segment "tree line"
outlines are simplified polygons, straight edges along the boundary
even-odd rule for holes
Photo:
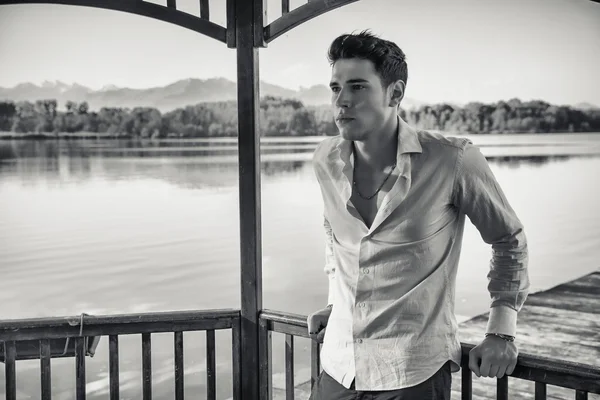
[[[65,134],[75,136],[79,133],[95,136],[133,138],[164,138],[237,137],[237,106],[235,101],[201,103],[163,113],[152,107],[121,108],[115,107],[103,107],[98,111],[91,111],[87,102],[66,101],[64,111],[58,110],[57,101],[50,99],[31,102],[0,101],[0,131],[22,134],[38,134],[46,136]],[[400,115],[409,123],[418,128],[455,133],[492,134],[509,133],[596,132],[600,131],[600,109],[581,110],[566,106],[557,106],[538,100],[525,102],[515,99],[489,104],[472,102],[462,107],[446,104],[426,105],[414,110],[400,109]],[[321,136],[338,134],[330,107],[305,106],[298,100],[267,96],[260,101],[260,116],[261,136]]]

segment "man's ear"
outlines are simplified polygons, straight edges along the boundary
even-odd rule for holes
[[[405,90],[405,84],[402,80],[398,80],[389,86],[390,94],[390,101],[389,105],[392,107],[398,107],[404,96]]]

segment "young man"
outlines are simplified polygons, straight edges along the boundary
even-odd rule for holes
[[[453,138],[414,129],[398,116],[398,107],[404,96],[407,79],[407,66],[404,53],[396,44],[363,32],[356,35],[342,35],[331,43],[328,55],[332,68],[331,90],[336,122],[340,135],[326,138],[315,151],[313,161],[324,202],[324,224],[327,238],[325,270],[329,277],[328,306],[308,316],[308,332],[314,340],[324,340],[321,355],[323,371],[312,389],[312,400],[370,399],[410,399],[427,400],[450,399],[451,373],[459,370],[461,351],[454,312],[456,275],[466,215],[493,250],[488,276],[491,301],[487,332],[481,343],[471,351],[469,366],[477,376],[498,377],[511,374],[515,367],[518,351],[514,343],[517,315],[528,294],[527,247],[523,226],[509,204],[480,151],[466,139]]]

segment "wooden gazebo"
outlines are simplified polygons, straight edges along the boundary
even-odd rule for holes
[[[170,332],[174,333],[175,383],[175,396],[177,400],[184,398],[183,331],[206,331],[207,349],[207,398],[215,400],[215,329],[232,329],[233,399],[264,400],[271,398],[271,331],[286,334],[286,398],[294,399],[293,336],[307,337],[306,317],[263,309],[262,293],[261,214],[259,99],[259,49],[296,26],[322,14],[358,0],[312,0],[290,11],[290,0],[281,0],[282,15],[266,26],[266,0],[227,0],[227,22],[225,27],[210,21],[209,0],[200,0],[200,16],[194,16],[178,10],[176,0],[165,0],[166,7],[140,0],[0,0],[0,5],[19,4],[58,4],[101,8],[131,13],[178,25],[222,42],[237,52],[237,80],[241,279],[241,303],[239,309],[96,316],[61,317],[0,321],[0,359],[5,365],[6,400],[16,400],[16,361],[23,359],[40,359],[41,399],[51,400],[51,357],[75,356],[76,400],[86,399],[85,363],[87,355],[93,354],[100,336],[109,336],[109,362],[110,400],[119,399],[119,335],[138,334],[142,335],[142,391],[144,400],[152,399],[151,358],[151,333]],[[512,377],[536,381],[535,399],[546,399],[546,383],[576,390],[577,399],[587,399],[587,392],[600,393],[600,383],[597,372],[575,365],[523,355]],[[471,399],[471,373],[468,367],[468,352],[473,345],[463,343],[462,399]],[[313,341],[311,349],[311,375],[314,379],[319,372],[319,344]],[[498,399],[508,399],[507,377],[498,380]],[[54,350],[64,344],[64,350],[57,354]]]

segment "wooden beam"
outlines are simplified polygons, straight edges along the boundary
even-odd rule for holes
[[[225,43],[227,31],[225,27],[219,25],[193,15],[174,9],[144,1],[104,0],[0,0],[0,5],[19,4],[57,4],[79,6],[84,6],[126,12],[159,20],[177,25],[191,30]]]
[[[267,44],[264,38],[264,25],[267,20],[267,0],[252,0],[254,4],[254,43],[256,47],[266,47]]]
[[[311,0],[311,1],[287,13],[285,13],[270,24],[264,28],[264,39],[266,43],[268,43],[297,26],[305,22],[322,14],[345,5],[358,1],[359,0]]]
[[[240,227],[241,291],[241,352],[240,356],[241,378],[241,390],[244,400],[260,400],[258,372],[260,367],[259,352],[259,327],[258,320],[259,312],[262,308],[262,265],[260,183],[261,174],[260,165],[259,92],[259,54],[256,44],[255,23],[258,19],[256,15],[260,0],[252,1],[236,1],[237,82],[238,122],[239,193]]]
[[[202,19],[209,20],[210,18],[209,1],[207,0],[200,0],[200,16]]]

